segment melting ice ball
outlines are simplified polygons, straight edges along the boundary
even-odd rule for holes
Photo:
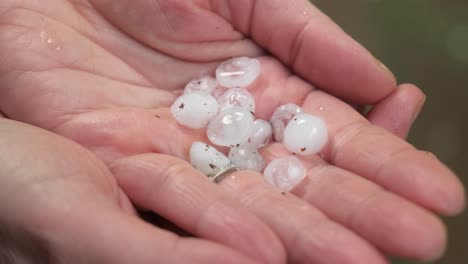
[[[285,192],[291,190],[298,184],[306,177],[307,173],[305,168],[297,157],[293,156],[288,156],[271,161],[267,166],[264,171],[264,177],[267,182]]]
[[[273,132],[271,124],[268,121],[260,119],[256,119],[258,120],[255,120],[253,126],[252,133],[249,139],[249,142],[257,148],[260,148],[266,145],[270,142],[272,135]]]
[[[199,78],[198,78],[191,81],[185,86],[184,93],[202,92],[210,94],[218,87],[218,85],[217,80],[210,76],[204,76]]]
[[[171,112],[175,119],[181,124],[188,127],[195,129],[200,129],[206,127],[208,123],[218,112],[218,104],[216,99],[212,96],[206,93],[198,92],[184,94],[178,98],[177,98],[171,108]]]
[[[316,154],[321,151],[328,141],[328,131],[325,122],[319,117],[304,113],[297,115],[289,122],[284,131],[284,135],[283,144],[288,151],[301,155],[311,155]]]
[[[238,107],[243,108],[250,112],[255,113],[255,100],[252,94],[249,93],[246,89],[242,88],[230,88],[218,98],[218,102],[220,109],[220,111],[224,111],[234,107]]]
[[[216,78],[219,84],[225,87],[231,88],[238,87],[246,87],[253,83],[257,79],[260,74],[261,68],[260,62],[256,59],[245,57],[240,57],[238,58],[234,58],[220,64],[216,70]]]
[[[286,126],[290,121],[296,115],[304,112],[302,108],[299,106],[295,104],[284,104],[286,105],[279,106],[274,112],[270,120],[270,122],[273,128],[273,132],[275,140],[278,142],[282,142],[283,140],[284,131]]]
[[[252,113],[242,108],[236,107],[227,110],[222,112],[215,116],[209,123],[207,129],[207,135],[211,142],[219,146],[229,146],[233,147],[244,144],[248,141],[253,126],[254,120]]]
[[[228,157],[239,169],[244,170],[253,170],[259,172],[261,172],[264,167],[264,160],[260,153],[259,153],[257,148],[251,144],[247,143],[236,147],[232,148],[228,155]]]
[[[194,142],[191,147],[189,155],[190,157],[190,161],[193,167],[199,170],[209,177],[215,176],[218,173],[225,169],[233,166],[230,160],[222,153],[217,150],[213,147],[205,143],[201,142]]]

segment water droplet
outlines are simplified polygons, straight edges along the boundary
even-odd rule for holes
[[[58,51],[62,50],[62,44],[61,42],[52,31],[46,32],[48,31],[41,31],[39,34],[39,35],[41,39],[49,48],[53,50]]]

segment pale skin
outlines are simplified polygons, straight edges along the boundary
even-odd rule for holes
[[[10,224],[20,222],[20,227],[49,242],[60,263],[129,263],[136,259],[144,263],[185,263],[187,259],[206,264],[225,254],[234,263],[268,262],[281,264],[287,259],[294,263],[386,263],[385,254],[425,260],[440,257],[445,247],[445,229],[436,214],[451,215],[459,213],[464,207],[464,191],[458,179],[435,156],[415,149],[403,141],[424,100],[422,93],[413,85],[402,85],[397,90],[394,76],[361,47],[307,1],[257,0],[227,1],[74,0],[19,1],[8,0],[0,2],[0,109],[8,118],[31,124],[64,136],[80,144],[93,153],[54,135],[10,121],[1,121],[3,135],[12,135],[5,140],[16,155],[2,153],[5,161],[11,164],[34,159],[25,154],[36,153],[35,157],[50,156],[50,169],[33,163],[24,172],[31,180],[53,178],[62,178],[71,191],[64,194],[52,184],[47,190],[57,190],[54,197],[69,207],[75,220],[40,199],[45,194],[34,191],[32,196],[10,196],[11,203],[2,204],[2,209],[11,213],[12,217],[0,220]],[[308,178],[290,194],[285,195],[264,183],[260,174],[244,171],[232,175],[217,185],[212,184],[185,162],[191,142],[204,139],[203,132],[186,129],[176,124],[167,109],[184,83],[195,77],[212,72],[220,61],[237,56],[258,57],[263,65],[260,79],[249,88],[257,99],[259,117],[267,118],[277,106],[287,102],[301,104],[308,112],[323,117],[330,129],[330,143],[321,155],[302,159],[309,170]],[[145,224],[134,216],[134,210],[129,201],[140,207],[155,211],[201,239],[186,240]],[[53,237],[78,238],[75,244],[54,240],[47,234],[51,215],[60,227]],[[355,104],[378,104],[366,119],[343,101]],[[267,159],[287,154],[280,145],[272,145],[263,150]],[[2,177],[2,186],[27,186],[10,177]],[[22,200],[35,207],[22,211],[14,210]],[[33,210],[38,207],[49,213],[45,221],[43,212]],[[77,258],[88,251],[89,261]],[[117,230],[124,230],[115,237],[108,238]],[[70,168],[75,168],[79,173],[69,175]],[[27,142],[23,148],[13,142]],[[37,234],[37,226],[47,232]],[[44,176],[35,172],[45,170]],[[65,164],[64,157],[72,161]]]

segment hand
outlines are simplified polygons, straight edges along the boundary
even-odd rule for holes
[[[191,142],[203,136],[175,124],[165,109],[175,97],[173,91],[192,78],[212,71],[220,61],[233,56],[259,56],[267,49],[276,58],[262,57],[263,73],[253,92],[263,99],[257,114],[266,118],[280,103],[305,101],[305,109],[325,118],[331,129],[331,145],[323,160],[306,161],[311,170],[308,193],[295,192],[300,198],[279,196],[277,191],[265,185],[257,174],[242,172],[235,180],[226,179],[220,186],[243,202],[272,228],[285,244],[290,258],[295,262],[342,263],[380,263],[385,261],[376,248],[387,253],[423,259],[435,257],[444,249],[444,232],[440,223],[432,214],[416,205],[441,213],[455,213],[463,207],[463,191],[457,179],[432,157],[416,151],[389,133],[372,126],[345,103],[314,88],[288,72],[276,59],[280,60],[305,79],[317,85],[324,91],[353,103],[366,104],[378,102],[394,91],[395,80],[370,54],[344,34],[336,25],[305,1],[295,1],[293,5],[284,1],[220,1],[210,6],[207,1],[49,1],[38,4],[32,1],[23,1],[20,7],[13,1],[3,1],[0,8],[3,13],[0,53],[7,63],[0,65],[1,78],[0,105],[3,112],[11,118],[34,124],[69,137],[98,154],[112,169],[121,186],[134,203],[156,211],[188,230],[190,225],[173,206],[168,206],[168,200],[180,196],[182,203],[193,205],[201,193],[211,193],[199,182],[200,174],[187,168],[183,175],[177,171],[182,161],[164,159],[159,155],[141,153],[157,152],[185,158]],[[280,155],[279,146],[272,146],[265,154]],[[190,190],[200,190],[186,197],[180,195]],[[375,117],[376,123],[389,119]],[[343,182],[334,189],[334,181]],[[161,192],[154,191],[162,183]],[[256,43],[244,37],[249,35]],[[326,111],[317,112],[322,106]],[[280,216],[288,216],[287,222]]]
[[[164,230],[159,229],[140,220],[127,197],[117,185],[114,177],[102,162],[84,148],[71,141],[37,128],[0,118],[0,212],[0,262],[5,264],[12,263],[123,263],[245,263],[251,264],[256,263],[230,248],[203,239],[183,238]],[[281,255],[281,247],[267,228],[243,209],[222,201],[212,202],[211,208],[203,208],[209,200],[223,199],[221,192],[216,190],[215,186],[207,186],[215,190],[198,200],[197,209],[181,207],[176,197],[170,205],[185,209],[184,213],[195,221],[192,228],[208,236],[212,236],[226,240],[225,244],[231,244],[258,261],[269,262],[267,245],[273,246],[270,250],[279,250]],[[213,224],[219,213],[224,213],[223,217],[232,217],[231,222],[236,222],[238,217],[246,217],[242,225],[231,227],[228,220],[224,226]],[[240,245],[241,241],[253,247],[250,251]],[[160,157],[170,161],[171,157]],[[215,234],[225,231],[229,234]],[[221,196],[213,197],[216,192]]]

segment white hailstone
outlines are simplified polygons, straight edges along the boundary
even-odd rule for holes
[[[204,76],[199,78],[198,78],[191,81],[185,86],[184,93],[202,92],[210,94],[218,87],[218,85],[217,80],[210,76]]]
[[[232,163],[225,155],[214,148],[205,143],[201,142],[194,142],[191,147],[189,154],[191,163],[193,167],[199,170],[208,176],[214,176],[218,173],[227,168],[232,167]]]
[[[232,147],[244,144],[248,141],[253,126],[254,120],[252,113],[244,109],[237,107],[235,107],[228,110],[222,112],[215,116],[209,123],[207,129],[207,135],[211,142],[217,145],[222,146],[230,146]]]
[[[257,79],[260,74],[261,68],[260,62],[256,59],[245,57],[240,57],[238,58],[234,58],[220,64],[216,70],[216,78],[219,84],[225,87],[233,88],[234,87],[246,87],[253,83]]]
[[[171,108],[171,112],[175,119],[181,124],[190,128],[197,129],[204,128],[208,123],[218,112],[218,104],[216,99],[212,96],[208,94],[200,92],[195,92],[184,94],[175,100]]]
[[[230,88],[218,98],[218,102],[220,109],[220,111],[224,111],[234,107],[238,107],[243,108],[253,113],[255,112],[255,100],[252,94],[249,93],[246,89],[242,88]]]
[[[268,121],[260,119],[256,119],[258,120],[255,120],[253,125],[252,134],[250,135],[249,142],[257,148],[260,148],[264,146],[270,142],[272,136],[273,130],[271,125]]]
[[[219,87],[214,90],[211,94],[212,96],[218,100],[219,100],[219,98],[230,88],[227,88],[219,86]]]
[[[305,168],[301,162],[297,157],[293,156],[288,156],[271,161],[267,166],[264,171],[264,177],[267,182],[272,185],[278,188],[283,192],[290,191],[306,177],[307,173]]]
[[[247,143],[233,148],[229,151],[228,157],[239,169],[244,170],[251,170],[261,172],[264,166],[264,160],[258,151],[258,149],[252,144]]]
[[[302,155],[311,155],[319,153],[328,141],[328,131],[325,122],[319,117],[303,113],[295,116],[286,127],[284,131],[284,135],[283,144],[288,151]]]
[[[295,104],[284,104],[286,105],[279,106],[274,112],[270,120],[270,122],[273,128],[273,133],[274,137],[277,142],[282,142],[283,140],[284,131],[286,126],[290,121],[295,116],[298,114],[303,113],[303,109],[299,106]]]

